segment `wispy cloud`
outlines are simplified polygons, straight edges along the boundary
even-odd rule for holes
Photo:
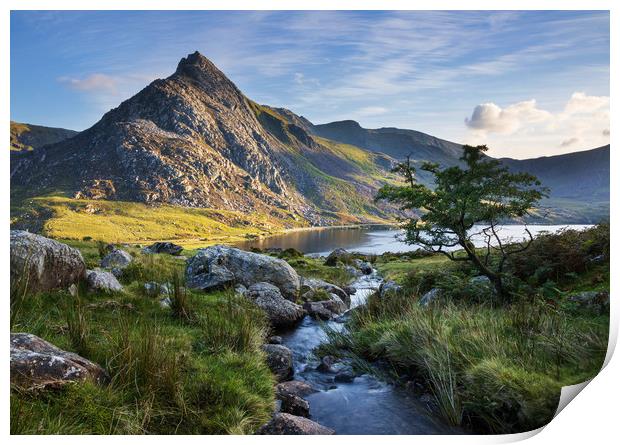
[[[118,90],[118,79],[104,74],[94,73],[82,78],[75,78],[64,76],[57,78],[59,82],[68,86],[73,89],[81,91],[95,91],[100,92],[102,91],[116,94]]]
[[[606,118],[605,104],[595,111],[584,111],[609,95],[609,12],[599,11],[99,11],[59,11],[12,13],[12,69],[16,69],[11,96],[13,110],[52,109],[42,93],[20,105],[19,99],[34,88],[17,74],[32,72],[32,60],[18,55],[43,53],[53,55],[48,69],[39,70],[40,85],[62,82],[63,92],[81,98],[68,112],[66,126],[77,128],[82,115],[96,116],[92,109],[105,111],[158,77],[168,77],[181,57],[198,49],[208,57],[250,97],[262,103],[286,107],[317,122],[355,118],[367,127],[396,126],[416,129],[460,142],[479,132],[496,146],[525,153],[530,146],[557,148],[563,141],[580,136],[582,140],[567,149],[591,143],[582,127],[593,128]],[[572,92],[589,91],[586,100],[578,95],[566,100]],[[558,117],[576,124],[574,132]],[[476,116],[471,112],[474,104],[482,104]],[[598,142],[604,136],[602,127],[597,129]],[[491,125],[497,132],[474,127]],[[77,106],[92,106],[89,114]],[[557,136],[562,127],[567,132],[559,140]],[[463,125],[463,116],[469,115],[469,125]],[[578,125],[575,116],[581,114]]]

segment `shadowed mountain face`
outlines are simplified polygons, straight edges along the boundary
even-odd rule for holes
[[[517,171],[528,172],[536,176],[548,187],[552,190],[552,196],[558,198],[579,199],[595,201],[609,201],[610,190],[609,186],[610,180],[610,144],[595,149],[555,156],[523,160],[517,160],[506,158],[500,160],[512,170]]]
[[[105,115],[92,127],[76,135],[68,130],[48,129],[46,143],[58,142],[12,156],[11,184],[33,197],[51,191],[60,191],[72,197],[213,208],[263,213],[282,220],[306,221],[314,225],[392,219],[398,213],[394,207],[372,201],[378,188],[387,181],[396,180],[389,171],[396,161],[410,156],[414,163],[430,161],[446,166],[458,164],[462,146],[417,131],[392,128],[364,129],[355,120],[316,125],[287,109],[264,106],[250,100],[208,59],[196,52],[181,60],[174,74],[165,79],[158,79]],[[533,172],[553,191],[546,203],[553,221],[590,222],[609,215],[609,150],[608,146],[586,152],[528,160],[501,159],[512,170]],[[418,179],[431,186],[432,178],[421,171]]]

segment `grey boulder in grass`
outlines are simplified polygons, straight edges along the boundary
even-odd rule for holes
[[[87,270],[86,276],[89,290],[94,291],[99,291],[107,293],[120,292],[124,289],[122,286],[114,275],[110,272],[99,270]]]
[[[39,235],[19,230],[11,230],[10,237],[10,272],[12,285],[24,285],[29,292],[47,291],[54,289],[64,289],[84,278],[85,278],[86,268],[82,255],[78,250],[67,245]]]
[[[90,380],[100,384],[109,381],[109,375],[102,367],[74,353],[65,351],[46,341],[32,334],[26,333],[12,333],[10,340],[10,378],[11,384],[28,389],[37,388],[59,387],[69,382]]]
[[[305,311],[303,307],[284,298],[277,287],[269,283],[259,282],[249,287],[244,295],[251,301],[265,312],[271,324],[277,328],[293,326],[301,320],[305,315]]]
[[[306,418],[285,413],[276,413],[271,421],[260,428],[257,432],[257,434],[266,435],[331,435],[336,434],[334,430],[326,427]]]
[[[286,299],[293,301],[297,298],[300,288],[300,277],[296,272],[286,261],[266,255],[249,252],[226,246],[218,245],[202,249],[193,257],[187,260],[186,277],[187,287],[208,290],[217,286],[241,284],[247,287],[259,282],[267,282],[277,287]]]
[[[108,269],[119,269],[121,270],[127,267],[133,260],[132,256],[124,250],[118,249],[114,249],[101,260],[101,267]]]
[[[145,248],[141,252],[148,254],[155,254],[160,253],[172,255],[177,256],[182,252],[183,248],[182,246],[175,244],[171,242],[157,242]]]

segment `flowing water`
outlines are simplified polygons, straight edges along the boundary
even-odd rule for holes
[[[293,351],[295,375],[293,379],[307,382],[319,391],[306,397],[310,405],[311,419],[333,429],[339,434],[454,434],[459,432],[444,424],[428,412],[424,403],[404,389],[381,381],[374,377],[366,374],[355,378],[351,383],[334,382],[334,375],[315,370],[319,362],[311,351],[327,339],[321,323],[308,316],[295,329],[282,334],[283,343]],[[357,290],[351,297],[351,309],[364,303],[369,295],[377,289],[381,281],[374,271],[373,274],[360,277],[352,284]],[[345,329],[343,322],[347,314],[326,323],[331,329],[338,330]]]
[[[311,419],[334,430],[339,434],[463,434],[461,430],[446,425],[436,416],[431,414],[420,399],[404,388],[386,383],[370,375],[357,376],[351,383],[334,382],[334,374],[316,371],[319,362],[313,354],[313,350],[327,339],[323,326],[336,330],[346,329],[344,322],[349,314],[326,322],[319,322],[308,316],[294,329],[281,334],[284,344],[294,352],[294,379],[308,382],[318,391],[306,397],[310,405]],[[415,250],[415,246],[406,245],[396,238],[401,232],[385,227],[366,227],[362,228],[337,228],[295,232],[242,244],[241,248],[259,247],[264,248],[295,248],[307,254],[327,254],[336,248],[343,247],[349,250],[369,254],[380,254],[384,252],[399,252]],[[351,309],[365,303],[367,297],[379,287],[381,279],[374,270],[371,275],[361,276],[351,284],[357,290],[351,297]],[[524,239],[524,226],[502,226],[501,237],[503,241]],[[545,231],[554,232],[565,227],[581,229],[589,226],[527,226],[534,236]],[[474,243],[480,245],[484,240],[479,236],[474,236]]]

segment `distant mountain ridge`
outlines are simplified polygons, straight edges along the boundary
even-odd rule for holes
[[[22,123],[10,121],[10,148],[12,152],[16,152],[29,151],[46,145],[51,144],[65,140],[77,134],[78,132],[61,128],[48,127],[44,126]]]
[[[461,156],[462,145],[441,139],[418,131],[394,128],[364,129],[356,121],[347,120],[324,124],[314,125],[310,128],[315,134],[329,139],[354,145],[373,151],[384,153],[400,161],[411,155],[413,159],[425,159],[445,165],[450,165]]]
[[[433,161],[445,166],[458,164],[462,146],[418,131],[393,128],[364,129],[355,121],[343,121],[317,125],[287,109],[257,104],[247,97],[208,59],[196,52],[181,60],[175,72],[166,79],[158,79],[105,115],[92,127],[78,134],[69,130],[51,129],[55,135],[69,138],[20,155],[11,165],[11,188],[18,188],[33,196],[60,189],[69,197],[140,202],[151,204],[172,204],[187,207],[203,207],[263,213],[275,218],[318,225],[351,222],[388,221],[400,212],[395,208],[372,200],[381,185],[398,179],[389,171],[396,162],[410,155],[414,162]],[[552,198],[544,203],[549,206],[552,220],[584,222],[609,215],[609,150],[608,146],[584,152],[527,160],[501,159],[512,170],[533,172],[552,190]],[[430,185],[431,178],[422,172],[419,179]]]

